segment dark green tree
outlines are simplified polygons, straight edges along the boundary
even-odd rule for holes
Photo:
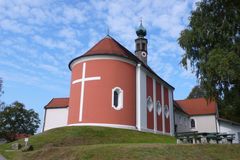
[[[40,121],[38,114],[33,109],[27,110],[23,104],[19,102],[14,102],[14,103],[8,106],[4,107],[4,110],[0,112],[0,137],[2,137],[8,140],[9,141],[14,141],[16,137],[16,134],[28,134],[32,135],[36,132],[39,127]]]
[[[204,88],[200,85],[197,85],[193,87],[187,98],[187,99],[198,98],[205,98],[206,96],[206,92]]]
[[[179,45],[186,51],[181,60],[181,64],[187,69],[188,65],[189,64],[206,91],[206,95],[208,98],[216,100],[220,106],[222,116],[227,116],[227,114],[231,113],[231,119],[240,122],[240,56],[240,0],[203,0],[197,3],[197,8],[192,13],[190,17],[190,22],[187,28],[181,32],[179,40]]]

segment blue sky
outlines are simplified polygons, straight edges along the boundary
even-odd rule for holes
[[[175,99],[185,99],[191,89],[197,82],[193,72],[184,70],[179,64],[183,51],[179,46],[177,42],[181,30],[188,26],[191,10],[195,8],[195,1],[191,0],[135,0],[131,1],[121,0],[92,0],[88,1],[70,0],[0,0],[0,75],[4,82],[3,87],[5,93],[1,98],[7,105],[17,100],[24,103],[28,109],[32,108],[39,114],[42,121],[44,112],[43,107],[54,97],[69,97],[70,76],[71,72],[68,68],[69,61],[78,56],[83,54],[106,35],[108,27],[110,31],[110,35],[122,44],[132,52],[134,52],[134,41],[136,37],[135,30],[139,26],[140,17],[142,17],[144,26],[147,30],[148,46],[148,63],[162,78],[175,87],[174,95]]]

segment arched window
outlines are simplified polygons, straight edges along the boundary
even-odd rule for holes
[[[119,110],[123,108],[123,90],[121,88],[117,87],[116,87],[112,89],[112,106],[115,110]]]
[[[137,48],[136,46],[138,52],[140,49],[140,43],[137,43]]]
[[[195,120],[193,119],[191,119],[191,128],[195,128]]]
[[[151,96],[148,96],[147,101],[147,108],[149,112],[152,112],[153,108],[153,102]]]
[[[142,50],[146,51],[145,45],[146,44],[142,43]]]
[[[118,90],[115,90],[114,93],[114,107],[118,107],[119,102],[118,104],[119,97],[119,93]]]

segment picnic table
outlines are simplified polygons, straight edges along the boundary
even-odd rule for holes
[[[178,133],[176,134],[177,142],[178,143],[189,143],[196,144],[194,143],[202,144],[207,143],[216,144],[221,143],[225,144],[229,143],[231,144],[234,138],[234,134],[222,133],[214,132],[208,133],[210,132],[203,132],[199,133],[196,131],[192,131],[194,132],[184,132]]]

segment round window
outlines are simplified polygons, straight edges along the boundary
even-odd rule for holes
[[[143,51],[142,53],[141,51],[142,57],[146,57],[147,55],[147,53]]]
[[[157,110],[157,114],[160,115],[162,110],[162,107],[160,101],[158,100],[156,104]]]
[[[151,112],[153,108],[153,102],[151,96],[148,96],[147,101],[147,107],[149,112]]]
[[[165,117],[168,118],[169,116],[169,112],[168,105],[165,105],[164,110]]]

